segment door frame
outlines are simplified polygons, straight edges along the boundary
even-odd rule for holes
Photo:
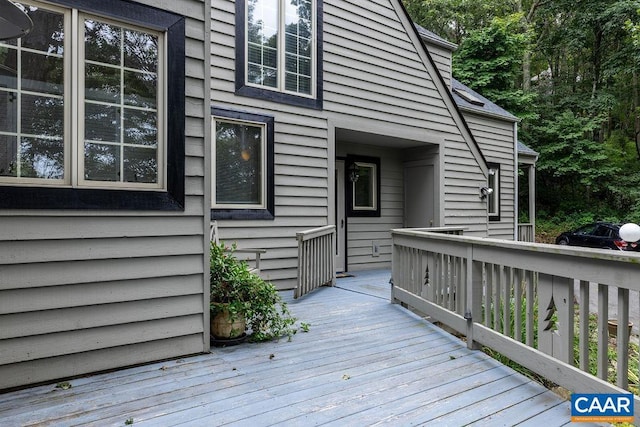
[[[347,222],[346,207],[345,174],[345,158],[337,158],[335,161],[335,211],[336,225],[335,260],[334,269],[339,272],[347,271]]]

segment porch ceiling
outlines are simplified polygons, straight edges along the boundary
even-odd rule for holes
[[[433,145],[429,141],[395,136],[378,133],[367,132],[340,128],[336,128],[336,142],[346,142],[385,147],[401,148],[424,147],[422,146]]]

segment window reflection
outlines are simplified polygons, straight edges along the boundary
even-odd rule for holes
[[[85,113],[85,151],[85,179],[91,181],[105,181],[158,183],[158,113],[157,109],[158,77],[158,37],[144,32],[131,30],[94,20],[85,20],[85,27]],[[96,144],[99,140],[110,144]]]
[[[222,121],[216,121],[216,187],[215,191],[217,204],[246,205],[261,205],[263,201],[263,156],[262,152],[263,136],[263,127]]]

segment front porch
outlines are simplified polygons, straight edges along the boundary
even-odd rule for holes
[[[0,395],[0,425],[123,425],[130,420],[136,425],[281,425],[407,425],[411,424],[460,425],[475,423],[482,425],[564,425],[570,422],[570,404],[545,388],[495,361],[480,351],[469,350],[465,343],[398,305],[390,303],[390,270],[358,272],[355,277],[339,278],[335,287],[320,289],[297,301],[287,294],[291,309],[301,322],[310,324],[309,333],[298,332],[293,340],[213,349],[211,353],[72,380],[67,390],[51,384]]]

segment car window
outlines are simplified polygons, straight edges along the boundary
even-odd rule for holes
[[[600,225],[598,226],[597,226],[595,230],[594,235],[600,237],[611,237],[612,233],[611,229],[605,226]]]
[[[584,235],[593,234],[595,230],[596,225],[594,224],[590,224],[579,228],[575,231],[575,234]]]

